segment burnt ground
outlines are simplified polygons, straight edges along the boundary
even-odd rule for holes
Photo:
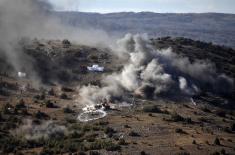
[[[100,48],[100,49],[84,46],[71,44],[65,45],[59,41],[35,41],[24,46],[24,50],[31,58],[35,58],[33,62],[33,67],[36,73],[40,75],[41,81],[41,87],[35,87],[32,80],[27,78],[17,78],[14,72],[4,59],[1,59],[0,92],[0,154],[67,154],[71,153],[84,154],[106,154],[110,155],[115,154],[149,154],[153,155],[158,154],[235,154],[235,126],[234,122],[235,118],[235,113],[233,99],[234,96],[219,96],[210,92],[206,92],[193,98],[194,104],[190,99],[186,99],[179,101],[165,100],[167,99],[150,100],[135,98],[134,106],[119,108],[107,111],[108,115],[104,118],[86,123],[78,122],[77,117],[81,111],[76,101],[79,97],[76,86],[79,84],[82,85],[92,84],[99,85],[103,75],[120,70],[121,64],[107,49]],[[206,57],[219,66],[218,70],[234,77],[234,50],[225,47],[221,47],[185,39],[181,38],[180,39],[162,38],[163,39],[153,40],[155,45],[159,48],[168,47],[172,47],[174,51],[189,56],[192,60]],[[24,119],[31,119],[37,124],[43,124],[44,121],[52,120],[56,123],[67,127],[69,131],[58,137],[53,135],[48,139],[29,140],[19,136],[14,136],[14,131],[22,125]],[[91,73],[86,71],[85,67],[96,63],[106,67],[105,73]],[[222,64],[227,67],[221,67]]]

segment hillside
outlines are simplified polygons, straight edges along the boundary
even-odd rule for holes
[[[68,153],[91,154],[148,154],[155,155],[157,150],[162,154],[215,154],[234,154],[234,144],[235,140],[234,131],[235,108],[233,102],[235,94],[218,94],[209,89],[196,95],[190,96],[181,94],[176,100],[168,96],[156,98],[151,98],[135,95],[130,92],[124,91],[121,97],[113,96],[104,111],[99,110],[105,114],[104,118],[85,122],[81,120],[100,116],[96,110],[89,112],[84,112],[83,97],[82,88],[91,88],[94,92],[98,87],[98,93],[104,90],[102,80],[105,77],[121,71],[127,62],[121,59],[108,48],[97,48],[71,43],[67,40],[60,41],[56,40],[33,40],[21,43],[24,55],[22,62],[29,61],[23,65],[22,70],[28,75],[20,77],[3,55],[1,55],[0,80],[0,153],[25,154],[64,154]],[[188,58],[193,62],[199,59],[207,59],[216,66],[219,73],[224,73],[234,78],[234,49],[214,45],[183,38],[167,38],[151,39],[151,44],[157,49],[173,48],[173,52]],[[95,64],[106,67],[104,72],[89,72],[86,67]],[[100,104],[96,103],[95,107],[99,108]],[[111,85],[115,85],[114,78]]]
[[[129,12],[123,13],[118,13],[102,14],[94,13],[72,12],[56,12],[51,14],[53,14],[63,21],[62,22],[76,27],[100,29],[112,34],[119,36],[119,37],[127,33],[147,33],[153,37],[163,37],[167,36],[180,37],[184,37],[208,42],[212,42],[216,44],[229,46],[231,47],[235,47],[235,33],[234,29],[235,25],[235,15],[231,14],[206,13],[198,14],[176,14],[170,13],[166,14],[146,12],[136,13]]]

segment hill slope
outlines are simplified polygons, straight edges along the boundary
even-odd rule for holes
[[[71,12],[55,12],[53,14],[59,17],[63,22],[77,27],[102,29],[112,34],[121,35],[128,33],[147,33],[153,37],[171,36],[178,37],[184,37],[208,42],[212,42],[220,45],[224,45],[232,47],[235,47],[235,15],[231,14],[206,13],[198,14],[175,14],[171,13],[165,14],[146,12],[136,13],[129,12],[123,13],[117,13],[103,14],[93,13]]]

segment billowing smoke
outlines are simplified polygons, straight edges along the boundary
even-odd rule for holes
[[[13,135],[20,136],[24,137],[25,139],[30,140],[45,139],[51,138],[62,137],[68,133],[68,131],[66,127],[61,125],[58,125],[52,121],[46,121],[42,123],[38,124],[33,123],[33,121],[29,119],[25,120],[24,119],[23,125],[19,127],[19,128],[13,131],[12,130]]]
[[[62,24],[61,20],[53,15],[52,6],[45,0],[16,0],[18,1],[10,0],[0,0],[0,57],[4,60],[8,61],[17,72],[23,71],[29,73],[34,82],[38,80],[38,76],[33,67],[34,60],[27,55],[22,48],[22,40],[26,41],[29,39],[31,40],[35,38],[40,39],[54,40],[59,39],[59,40],[68,39],[73,42],[90,45],[97,45],[103,43],[110,43],[112,39],[104,32],[100,30],[90,29],[86,29],[75,28],[68,25]],[[97,39],[93,36],[99,36],[99,39]]]
[[[173,97],[174,96],[192,96],[198,94],[202,90],[207,90],[217,92],[229,93],[232,89],[233,83],[232,79],[224,75],[216,73],[215,66],[211,63],[206,61],[196,60],[192,62],[187,58],[173,53],[171,49],[159,50],[155,49],[151,44],[147,36],[135,35],[128,34],[122,39],[118,41],[113,51],[118,54],[122,58],[126,60],[126,61],[121,72],[114,73],[105,77],[102,82],[103,86],[102,87],[92,86],[85,86],[80,89],[80,95],[82,99],[82,103],[89,104],[95,104],[104,98],[109,100],[115,97],[120,97],[129,93],[149,98],[155,98],[163,96]]]

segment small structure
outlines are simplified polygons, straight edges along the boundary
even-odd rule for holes
[[[101,66],[94,64],[96,65],[92,65],[90,68],[88,65],[87,69],[90,71],[97,72],[103,72],[104,71],[104,67],[99,67]]]
[[[62,42],[64,48],[69,48],[71,45],[70,41],[66,39],[65,38]]]
[[[18,72],[18,77],[21,78],[25,78],[27,74],[23,72]]]

